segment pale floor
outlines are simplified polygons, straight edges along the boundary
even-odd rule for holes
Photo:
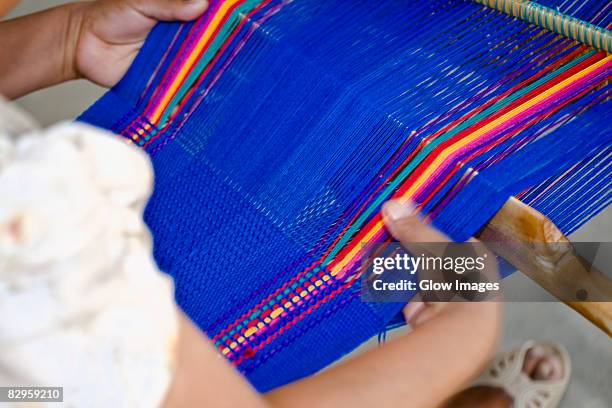
[[[517,346],[529,339],[550,339],[563,343],[569,350],[573,363],[573,374],[569,389],[561,407],[570,408],[612,408],[612,343],[609,337],[598,330],[582,317],[564,305],[556,302],[530,302],[528,303],[509,303],[506,308],[502,348],[506,349]],[[17,102],[45,125],[49,125],[61,120],[68,120],[72,119],[99,97],[103,90],[84,81],[78,81],[37,92],[21,99]],[[574,241],[610,241],[612,236],[612,210],[608,208],[571,237]],[[19,15],[66,2],[62,0],[24,0],[13,15]],[[546,296],[542,289],[521,274],[515,274],[512,278],[521,284],[526,290]]]

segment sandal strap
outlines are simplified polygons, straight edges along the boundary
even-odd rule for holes
[[[569,381],[571,366],[568,354],[564,347],[556,343],[528,341],[519,348],[506,353],[502,353],[495,357],[483,375],[476,380],[475,385],[491,386],[503,389],[514,401],[514,408],[553,408],[557,406],[563,395]],[[532,379],[521,370],[528,350],[538,345],[555,350],[561,358],[563,367],[563,378],[559,380],[545,381]]]
[[[523,388],[519,388],[515,390],[515,394],[511,395],[514,399],[514,408],[553,408],[557,406],[563,395],[567,384],[560,381],[562,380],[551,383],[540,381],[533,381],[528,378],[529,382],[524,384]]]

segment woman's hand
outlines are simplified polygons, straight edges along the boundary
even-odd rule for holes
[[[413,204],[403,204],[398,201],[388,201],[383,207],[382,211],[385,224],[390,234],[409,250],[422,244],[441,243],[446,243],[452,240],[441,232],[427,225],[418,218]],[[488,311],[492,308],[476,303],[462,301],[438,302],[428,302],[423,300],[419,293],[403,309],[404,318],[413,328],[421,325],[443,312],[447,312],[459,308],[474,308],[478,310]],[[499,277],[497,263],[494,256],[477,240],[472,238],[469,242],[478,253],[486,259],[483,272],[489,281],[497,281]],[[490,322],[487,324],[496,331],[499,324],[497,313],[482,313],[483,320]],[[433,245],[424,245],[430,249],[438,249]]]
[[[317,374],[272,391],[265,396],[273,406],[310,407],[336,407],[340,406],[363,407],[383,406],[388,407],[437,407],[463,387],[480,372],[492,354],[499,336],[501,304],[497,302],[478,302],[458,301],[454,302],[421,303],[411,302],[404,310],[404,314],[415,330],[386,342],[383,346],[352,357]],[[449,238],[424,222],[415,215],[414,207],[393,201],[385,204],[383,211],[386,226],[391,234],[410,250],[419,247],[421,243],[450,242]],[[496,273],[496,266],[491,255],[489,264],[485,261],[485,269],[490,269],[491,274]],[[473,240],[475,247],[480,245]]]
[[[150,31],[157,21],[188,21],[198,18],[206,9],[209,3],[205,0],[101,0],[96,2],[74,4],[72,8],[71,23],[72,31],[66,54],[68,64],[73,64],[74,76],[83,77],[103,86],[110,87],[117,83],[126,72]]]
[[[99,0],[88,2],[73,3],[14,19],[0,22],[0,93],[12,99],[43,88],[73,79],[84,78],[103,86],[110,87],[117,83],[126,72],[153,27],[157,21],[186,21],[196,19],[209,7],[207,0]]]

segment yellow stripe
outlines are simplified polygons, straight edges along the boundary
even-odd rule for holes
[[[371,229],[347,255],[337,264],[332,268],[331,273],[332,276],[336,276],[348,263],[362,248],[366,244],[371,241],[375,234],[383,227],[384,223],[383,221],[378,221]]]
[[[272,319],[276,318],[277,317],[281,314],[282,314],[284,310],[281,308],[277,308],[270,315]]]
[[[412,195],[434,172],[453,152],[474,141],[484,134],[492,130],[522,113],[524,111],[530,108],[562,90],[602,66],[612,59],[611,55],[575,74],[540,94],[529,100],[467,136],[448,147],[437,157],[421,175],[417,180],[403,195],[401,199],[406,199]]]
[[[230,8],[240,0],[230,0],[225,2],[224,2],[218,12],[217,12],[193,51],[182,67],[173,83],[154,112],[150,120],[155,124],[161,116],[165,108],[175,94],[178,88],[183,81],[190,69],[194,64],[198,56],[219,25],[221,21],[227,13]]]
[[[407,200],[431,175],[443,162],[453,152],[475,140],[482,135],[521,113],[523,111],[562,90],[568,86],[602,66],[608,63],[612,60],[612,55],[601,60],[568,78],[544,92],[527,101],[488,124],[472,133],[443,150],[433,162],[404,194],[399,199],[401,202]],[[384,221],[378,221],[371,229],[355,246],[349,253],[332,268],[331,275],[335,276],[354,258],[364,245],[368,243],[380,230],[384,226]]]

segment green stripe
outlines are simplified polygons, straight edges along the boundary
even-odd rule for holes
[[[490,107],[465,121],[433,140],[418,153],[413,160],[409,162],[405,168],[396,176],[376,199],[360,216],[355,222],[347,231],[325,259],[322,264],[326,265],[331,262],[352,237],[356,233],[379,206],[390,197],[399,186],[410,174],[434,149],[460,132],[472,125],[510,104],[529,92],[573,67],[596,53],[595,51],[591,51],[550,73],[539,80],[497,102]]]
[[[202,56],[179,90],[172,99],[165,110],[159,121],[160,128],[165,125],[173,111],[193,85],[223,45],[242,19],[244,14],[246,14],[259,5],[262,0],[247,0],[233,11],[213,41]]]

